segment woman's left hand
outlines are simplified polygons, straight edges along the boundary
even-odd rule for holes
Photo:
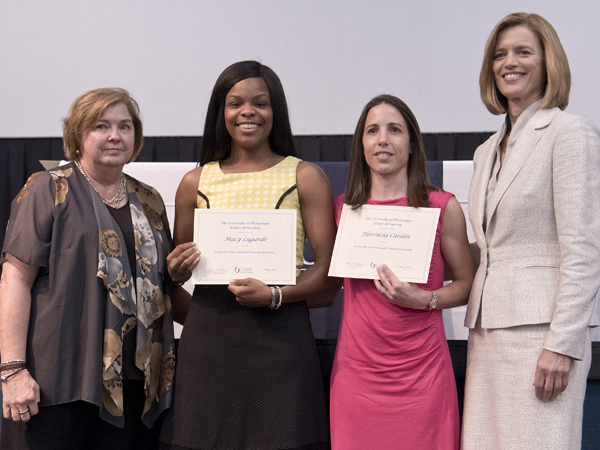
[[[193,241],[178,245],[167,257],[168,270],[172,280],[177,283],[185,283],[192,275],[193,271],[199,263],[200,259],[200,252],[195,243]]]
[[[243,306],[250,308],[263,307],[270,306],[271,302],[271,288],[264,283],[254,278],[248,278],[244,279],[239,279],[231,280],[228,289],[236,296],[236,300]]]
[[[561,393],[565,390],[568,385],[569,377],[571,366],[571,357],[547,350],[543,349],[537,363],[534,384],[536,397],[544,402],[553,401]]]
[[[373,280],[378,291],[387,298],[390,303],[403,307],[423,310],[427,307],[431,298],[431,293],[421,289],[414,284],[398,280],[397,278],[388,266],[384,265],[376,267],[380,280]]]

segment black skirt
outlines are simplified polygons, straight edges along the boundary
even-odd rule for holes
[[[282,305],[278,311],[265,308],[246,308],[237,303],[233,294],[224,286],[196,286],[179,345],[174,388],[174,404],[163,423],[161,441],[172,445],[173,449],[288,449],[329,442],[328,420],[319,361],[305,301]]]

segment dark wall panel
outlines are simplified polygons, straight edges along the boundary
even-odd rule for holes
[[[64,159],[61,138],[1,138],[0,143],[0,245],[3,241],[10,211],[10,204],[30,175],[43,169],[38,160],[57,160]],[[476,148],[489,137],[491,133],[427,133],[423,135],[428,161],[454,160],[471,160]],[[202,137],[146,137],[144,146],[137,160],[141,162],[189,162],[198,160],[200,153]],[[299,157],[307,161],[316,162],[340,162],[349,161],[352,139],[352,135],[336,135],[332,136],[295,136],[294,139]]]

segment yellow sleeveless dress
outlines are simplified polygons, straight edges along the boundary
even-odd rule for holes
[[[305,239],[305,232],[300,210],[300,203],[296,186],[296,172],[298,164],[301,160],[294,157],[288,157],[278,164],[266,170],[257,172],[223,174],[218,161],[206,164],[203,168],[198,190],[197,203],[197,208],[207,209],[297,209],[296,267],[298,276],[303,263],[303,250]]]
[[[304,301],[283,304],[280,309],[248,308],[239,305],[226,286],[199,286],[195,289],[179,345],[173,408],[165,418],[160,440],[170,444],[161,448],[183,449],[291,449],[300,447],[310,449],[328,448],[329,432],[323,382],[307,307]],[[253,173],[223,174],[217,161],[207,164],[203,168],[198,190],[198,208],[229,208],[250,209],[294,208],[298,210],[297,272],[303,264],[302,252],[305,236],[296,186],[296,170],[300,159],[288,157],[268,170]]]

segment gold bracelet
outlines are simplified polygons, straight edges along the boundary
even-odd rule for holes
[[[20,362],[24,363],[26,362],[25,360],[15,359],[13,360],[11,360],[0,363],[0,367],[10,363],[16,362]]]
[[[432,297],[430,301],[425,309],[425,311],[428,311],[433,310],[437,308],[437,299],[435,291],[431,291]]]
[[[18,373],[27,369],[24,367],[17,369],[10,373],[6,375],[0,376],[0,378],[1,382],[6,383],[9,378]]]

